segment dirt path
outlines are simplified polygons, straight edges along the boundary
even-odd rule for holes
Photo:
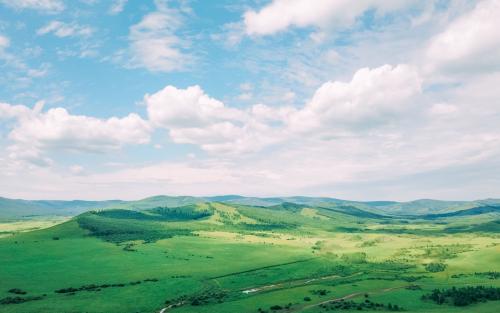
[[[173,308],[181,306],[185,304],[185,302],[179,302],[177,303],[168,305],[167,307],[163,308],[158,312],[160,313],[164,313]]]
[[[347,276],[331,275],[313,278],[300,279],[296,280],[291,280],[273,284],[263,286],[259,286],[249,287],[239,290],[245,294],[252,294],[257,293],[263,291],[278,289],[285,288],[291,288],[306,285],[310,283],[324,280],[335,279],[350,278],[358,275],[363,274],[363,272],[360,272]]]
[[[409,285],[403,285],[405,286],[401,286],[388,288],[366,292],[357,292],[353,293],[337,298],[331,299],[321,302],[309,305],[304,306],[293,311],[291,312],[299,312],[303,310],[318,306],[325,304],[336,302],[349,299],[366,294],[376,294],[388,292],[394,290],[405,288]]]
[[[241,289],[233,292],[241,292],[247,294],[254,294],[263,291],[287,288],[292,288],[306,285],[313,282],[321,281],[330,279],[349,278],[363,274],[363,272],[359,272],[348,276],[331,275],[320,277],[296,280],[284,281],[284,282],[256,287]],[[399,286],[375,290],[352,293],[341,297],[327,300],[317,303],[299,307],[289,312],[299,312],[303,310],[322,305],[349,299],[366,294],[378,294],[408,287],[409,285]],[[166,307],[161,309],[158,313],[165,313],[174,308],[179,307],[185,304],[185,301],[169,305]]]
[[[319,277],[294,280],[285,281],[278,283],[268,285],[260,286],[249,287],[242,289],[237,290],[232,292],[241,292],[245,294],[254,294],[263,291],[279,289],[287,288],[291,288],[305,285],[309,284],[313,282],[322,281],[332,279],[350,278],[358,275],[363,274],[363,272],[360,272],[347,276],[331,275]],[[180,302],[178,303],[172,304],[160,310],[159,313],[165,313],[173,308],[181,306],[185,304],[185,302]],[[218,286],[220,287],[219,282],[215,279],[213,279]]]

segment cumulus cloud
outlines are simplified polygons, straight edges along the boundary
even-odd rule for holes
[[[333,81],[325,83],[316,91],[311,99],[301,109],[288,106],[269,106],[262,104],[257,104],[244,109],[238,109],[226,106],[222,101],[209,97],[198,85],[182,89],[168,86],[154,94],[145,96],[144,101],[147,107],[148,116],[154,126],[168,129],[170,136],[174,142],[195,144],[209,152],[245,152],[258,150],[272,144],[285,141],[299,133],[315,131],[334,133],[370,128],[390,121],[414,109],[414,101],[421,91],[421,81],[416,69],[408,65],[385,65],[374,69],[364,68],[357,71],[350,82]]]
[[[145,96],[144,101],[147,106],[148,116],[154,126],[168,129],[171,139],[177,143],[187,143],[199,145],[203,149],[210,152],[216,152],[239,153],[256,150],[274,141],[273,135],[265,132],[271,130],[267,124],[263,123],[261,119],[250,110],[242,110],[229,107],[222,102],[210,97],[198,86],[192,86],[185,89],[178,89],[172,86],[168,86],[154,94]]]
[[[65,7],[63,1],[59,0],[14,0],[16,1],[8,0],[0,0],[0,4],[1,3],[12,8],[20,10],[25,9],[31,9],[49,13],[57,13],[63,11]]]
[[[296,27],[300,28],[309,27],[324,28],[332,26],[337,26],[342,27],[349,26],[355,22],[356,18],[367,10],[374,9],[381,13],[396,10],[410,5],[415,1],[379,0],[358,1],[340,0],[318,0],[313,3],[308,0],[275,0],[257,11],[251,10],[244,12],[244,24],[247,35],[270,35],[287,29],[290,27]]]
[[[167,129],[174,142],[194,144],[211,153],[208,159],[189,158],[181,162],[159,162],[154,164],[129,166],[97,173],[75,166],[70,168],[73,175],[69,177],[55,173],[45,174],[31,168],[29,175],[19,169],[15,170],[16,176],[4,190],[19,194],[21,183],[29,177],[36,179],[48,178],[50,187],[35,190],[55,194],[63,185],[70,194],[80,194],[82,183],[100,187],[85,189],[89,197],[141,197],[156,193],[185,194],[208,194],[239,193],[264,195],[312,193],[349,198],[383,197],[403,199],[416,196],[410,189],[395,189],[399,180],[416,178],[409,186],[418,186],[422,196],[444,197],[460,195],[460,183],[438,174],[442,171],[455,171],[472,176],[480,164],[498,164],[500,153],[500,129],[498,123],[499,106],[495,104],[498,94],[495,88],[500,82],[500,75],[490,75],[467,84],[447,95],[447,102],[434,102],[414,107],[414,98],[420,96],[422,83],[415,69],[408,65],[384,66],[372,69],[366,68],[356,71],[351,80],[328,82],[322,85],[302,107],[270,106],[259,104],[242,109],[230,107],[208,95],[197,85],[183,89],[168,86],[144,98],[150,122],[154,127]],[[51,150],[87,151],[96,149],[105,150],[116,149],[125,144],[139,144],[148,141],[150,130],[144,124],[144,131],[132,132],[146,122],[142,120],[124,122],[128,117],[119,119],[111,126],[111,120],[72,115],[63,109],[54,109],[44,112],[40,103],[34,110],[26,107],[0,104],[0,118],[19,120],[9,137],[14,143],[7,151],[9,157],[26,160],[37,165],[54,165],[44,152]],[[392,116],[396,120],[408,115],[415,118],[414,109],[425,112],[411,128],[402,123],[390,128],[378,127],[369,132],[357,132],[357,125],[377,120],[376,126],[387,121],[386,116]],[[498,179],[490,172],[488,178],[492,184],[483,184],[484,178],[479,179],[469,191],[468,196],[482,197],[493,191]],[[317,132],[302,134],[294,130],[295,122],[306,123],[308,118],[314,120]],[[417,185],[420,175],[433,175],[432,187]],[[273,146],[272,154],[248,154],[267,146]],[[326,131],[334,136],[328,137],[314,135]],[[381,187],[358,188],[362,184]],[[389,188],[390,181],[396,186]]]
[[[227,107],[220,101],[210,97],[198,86],[192,86],[182,90],[172,86],[166,86],[165,88],[151,95],[147,94],[144,99],[147,106],[149,119],[156,125],[166,127],[201,127],[219,121],[224,120],[233,121],[242,120],[244,117],[241,111]]]
[[[290,121],[291,127],[297,130],[316,130],[320,128],[340,129],[361,128],[369,127],[393,118],[399,114],[406,113],[411,109],[412,101],[421,91],[421,80],[415,68],[408,65],[399,65],[395,66],[385,65],[374,69],[364,68],[357,71],[350,82],[332,81],[324,83],[314,94],[311,100],[305,105],[303,109],[292,115]]]
[[[466,72],[470,73],[481,72],[487,72],[500,69],[500,32],[500,28],[498,24],[498,18],[500,15],[500,0],[485,0],[477,3],[476,7],[471,11],[459,17],[448,25],[444,31],[436,35],[431,39],[425,55],[428,69],[432,71],[437,70],[441,70],[455,72]]]
[[[167,2],[158,0],[154,3],[156,3],[157,10],[144,16],[140,22],[130,27],[129,39],[132,56],[129,66],[136,67],[143,67],[154,72],[167,72],[179,70],[185,67],[191,60],[191,56],[184,51],[187,44],[186,40],[179,37],[176,33],[182,25],[182,12],[169,7]]]
[[[0,103],[0,120],[14,119],[19,118],[26,116],[32,112],[28,107],[21,105],[13,105],[6,103]]]
[[[103,119],[81,115],[73,115],[63,108],[52,108],[46,112],[42,112],[43,103],[38,103],[33,109],[20,105],[11,105],[4,103],[0,103],[0,118],[8,119],[15,119],[16,123],[9,133],[7,138],[13,143],[8,148],[11,158],[17,160],[22,159],[34,163],[35,160],[42,160],[44,164],[48,163],[44,152],[51,151],[73,151],[98,153],[118,149],[127,144],[145,144],[149,142],[151,129],[149,123],[136,114],[132,113],[122,118],[114,117]]]
[[[37,35],[45,35],[51,33],[60,38],[78,36],[86,37],[90,36],[93,32],[92,28],[88,26],[83,26],[73,23],[66,23],[58,21],[52,21],[43,27],[37,30]]]
[[[67,112],[65,108],[54,108],[49,110],[45,113],[27,117],[21,119],[19,125],[15,127],[9,135],[10,139],[18,143],[28,144],[44,148],[56,148],[60,149],[98,152],[102,149],[116,149],[125,144],[143,144],[149,142],[149,125],[137,115],[132,113],[125,117],[121,118],[114,117],[104,120],[86,116],[72,115]]]

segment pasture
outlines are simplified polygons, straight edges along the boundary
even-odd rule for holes
[[[223,203],[205,203],[174,208],[156,208],[135,211],[126,209],[89,211],[52,227],[50,222],[32,221],[32,227],[51,227],[30,230],[28,226],[18,222],[1,224],[4,229],[23,230],[0,239],[0,254],[2,258],[0,269],[0,312],[90,312],[94,313],[109,312],[255,312],[399,311],[418,312],[495,312],[500,308],[500,302],[491,297],[462,306],[454,305],[452,298],[447,298],[440,305],[426,298],[433,290],[471,286],[500,287],[500,237],[497,231],[455,231],[456,227],[467,225],[478,226],[496,221],[496,216],[444,217],[436,220],[365,217],[356,210],[348,214],[319,207],[314,208],[297,205],[281,205],[270,207],[256,207]]]

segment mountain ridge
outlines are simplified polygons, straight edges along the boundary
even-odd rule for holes
[[[286,203],[293,203],[303,205],[318,206],[333,209],[345,209],[349,207],[368,212],[372,214],[384,215],[419,216],[437,214],[447,214],[453,212],[470,209],[482,206],[500,204],[500,199],[494,199],[490,198],[470,201],[452,201],[428,199],[419,199],[405,202],[393,201],[357,201],[326,197],[291,196],[283,197],[249,197],[238,195],[224,195],[203,197],[193,196],[179,196],[157,195],[138,200],[104,200],[100,201],[88,200],[29,200],[0,197],[0,218],[19,218],[31,216],[56,215],[73,216],[94,209],[107,209],[111,208],[141,210],[157,207],[175,207],[205,202],[219,202],[223,203],[270,207]]]

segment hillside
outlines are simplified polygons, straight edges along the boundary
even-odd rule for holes
[[[54,215],[73,216],[94,208],[103,208],[120,205],[124,202],[119,200],[97,201],[91,201],[75,200],[71,201],[51,200],[31,200],[11,199],[0,197],[0,219],[17,218]]]
[[[268,207],[279,205],[283,203],[292,203],[310,206],[317,206],[339,210],[360,210],[378,215],[403,216],[442,214],[469,209],[486,205],[500,204],[500,200],[491,199],[472,201],[451,201],[429,200],[419,200],[407,202],[381,201],[368,201],[364,202],[344,200],[325,197],[272,197],[268,198],[248,197],[233,195],[206,197],[180,196],[167,196],[161,195],[134,201],[113,200],[101,201],[91,201],[75,200],[71,201],[51,200],[28,200],[0,198],[0,219],[11,219],[35,216],[60,215],[67,216],[73,216],[92,209],[116,208],[138,210],[147,209],[155,207],[175,207],[206,202],[219,202],[244,205]]]
[[[474,292],[495,286],[499,288],[500,222],[496,207],[486,206],[430,216],[393,216],[375,213],[344,203],[329,203],[321,199],[322,207],[302,203],[311,199],[295,199],[298,203],[287,201],[265,207],[230,203],[235,197],[218,197],[216,202],[193,197],[166,197],[160,196],[133,202],[115,203],[116,208],[89,210],[53,227],[20,233],[13,232],[0,239],[1,268],[0,311],[8,313],[73,312],[78,313],[165,312],[184,313],[263,313],[321,313],[340,310],[344,312],[373,311],[397,311],[462,313],[469,312],[496,312],[499,302],[492,298],[466,304],[462,309],[452,303],[439,305],[427,299],[437,288],[453,290],[458,286],[475,286]]]

